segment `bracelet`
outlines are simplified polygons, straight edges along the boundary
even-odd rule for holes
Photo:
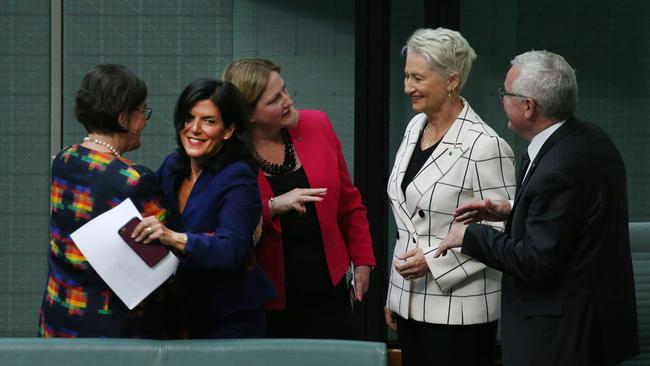
[[[274,209],[274,203],[275,197],[271,197],[269,200],[269,208],[272,212]]]

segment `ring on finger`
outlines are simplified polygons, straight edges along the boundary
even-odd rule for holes
[[[153,230],[151,226],[149,226],[145,229],[148,235],[149,235],[153,233]]]

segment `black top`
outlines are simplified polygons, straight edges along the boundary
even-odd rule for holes
[[[424,164],[438,145],[440,141],[436,142],[435,144],[424,150],[421,150],[420,147],[423,134],[423,130],[419,137],[415,147],[410,161],[403,178],[401,185],[401,188],[404,194],[406,189],[406,188],[413,180]]]
[[[300,215],[295,211],[280,215],[280,220],[282,231],[285,265],[285,280],[288,308],[297,297],[307,294],[311,296],[316,295],[325,295],[333,290],[324,253],[322,238],[314,203],[306,203],[305,206],[307,211],[305,215]],[[281,195],[295,188],[311,188],[304,170],[302,166],[298,170],[284,175],[266,176],[275,196]]]

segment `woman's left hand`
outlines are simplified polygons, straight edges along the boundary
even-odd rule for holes
[[[429,272],[429,268],[421,248],[414,248],[404,253],[397,257],[398,259],[394,261],[395,268],[402,277],[407,280],[414,280],[424,276]]]
[[[354,284],[357,298],[354,300],[359,301],[363,301],[363,296],[367,293],[369,286],[369,276],[371,271],[371,267],[366,265],[358,265],[360,266],[355,266],[354,271],[354,279],[355,283]]]

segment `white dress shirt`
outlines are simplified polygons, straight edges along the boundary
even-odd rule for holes
[[[534,161],[541,148],[550,136],[566,122],[566,120],[554,124],[545,129],[533,137],[527,148],[527,151],[530,159],[530,163]],[[532,164],[528,164],[528,166],[522,183],[525,178]]]

